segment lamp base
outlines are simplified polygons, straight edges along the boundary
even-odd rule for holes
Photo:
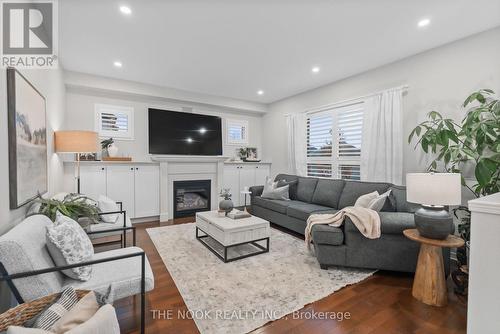
[[[453,231],[453,219],[449,213],[442,207],[423,206],[418,209],[415,213],[415,225],[421,236],[432,239],[437,239],[441,240],[446,239],[449,234]]]

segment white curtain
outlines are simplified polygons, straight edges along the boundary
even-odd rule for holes
[[[307,142],[306,133],[307,129],[306,120],[306,116],[304,113],[286,114],[287,136],[287,147],[288,169],[289,173],[302,176],[305,176],[307,172],[306,159],[307,152],[306,148]]]
[[[400,185],[403,181],[403,144],[402,113],[402,102],[403,88],[395,88],[377,94],[365,100],[362,146],[361,153],[361,180],[370,181],[389,182]]]

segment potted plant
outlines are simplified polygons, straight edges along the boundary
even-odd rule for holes
[[[466,165],[473,165],[476,184],[469,186],[462,175],[462,185],[468,189],[476,197],[492,194],[500,191],[500,100],[494,97],[494,92],[489,89],[482,89],[468,96],[463,104],[463,108],[468,108],[462,121],[458,123],[449,118],[445,118],[439,113],[435,111],[428,112],[428,120],[421,123],[414,128],[409,135],[408,142],[410,143],[414,137],[418,138],[415,148],[420,146],[425,153],[433,153],[435,157],[428,167],[428,171],[462,173]],[[467,207],[462,206],[454,210],[455,215],[459,220],[458,231],[468,246],[470,241],[470,212]],[[461,249],[456,254],[462,264],[467,264],[465,250]]]
[[[224,199],[219,202],[219,208],[221,211],[225,211],[226,214],[231,211],[234,207],[233,203],[231,199],[232,195],[229,188],[225,188],[220,190],[220,197]]]
[[[109,138],[101,141],[101,145],[103,152],[106,152],[109,157],[113,157],[117,156],[118,151],[118,147],[114,144],[114,140],[113,138]]]
[[[35,211],[40,214],[46,215],[48,217],[54,222],[56,218],[57,211],[77,221],[82,217],[88,218],[92,223],[97,223],[99,219],[99,208],[93,200],[85,196],[74,194],[67,194],[62,200],[52,199],[47,199],[40,196],[33,202],[32,206],[37,206],[38,210],[34,210],[31,208],[27,211]]]

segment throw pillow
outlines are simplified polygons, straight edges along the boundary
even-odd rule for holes
[[[73,287],[69,286],[63,290],[60,296],[57,301],[53,304],[46,310],[38,316],[34,323],[33,327],[39,329],[48,330],[63,316],[78,302],[78,298],[76,292]]]
[[[377,191],[373,191],[375,192],[368,193],[361,196],[357,199],[354,205],[356,207],[361,207],[368,208],[372,200],[376,199],[379,195]]]
[[[100,195],[98,199],[98,206],[101,212],[105,213],[106,212],[115,212],[120,210],[119,206],[116,202],[109,198],[103,195]],[[119,214],[111,214],[109,215],[102,215],[101,218],[104,222],[110,223],[114,223],[118,220],[119,216]]]
[[[285,186],[276,188],[266,191],[266,190],[262,193],[261,197],[263,198],[279,200],[290,200],[289,195],[289,184]]]
[[[49,253],[57,266],[61,266],[88,261],[93,257],[94,251],[92,243],[88,236],[79,224],[72,219],[57,212],[56,215],[56,220],[53,225],[47,226],[46,243]],[[63,273],[72,278],[85,281],[91,278],[92,266],[85,266],[64,270]]]
[[[120,330],[114,307],[110,304],[106,304],[99,309],[89,320],[83,323],[67,332],[67,334],[86,334],[90,333],[101,334],[120,334]]]
[[[75,327],[85,322],[91,318],[99,309],[99,305],[97,302],[95,293],[92,291],[87,294],[81,299],[65,314],[56,322],[54,324],[50,329],[51,332],[59,334],[60,333],[65,333]]]
[[[379,195],[375,198],[371,200],[368,206],[368,208],[374,210],[378,212],[381,210],[384,205],[386,200],[390,194],[392,190],[388,190],[388,191],[384,193]]]
[[[266,180],[264,186],[263,192],[270,191],[275,188],[276,188],[278,182],[274,182],[271,178],[267,177],[266,176]]]

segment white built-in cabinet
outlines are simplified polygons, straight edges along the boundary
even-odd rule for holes
[[[240,206],[244,205],[245,197],[241,192],[245,187],[249,187],[257,185],[263,185],[267,177],[270,173],[270,164],[266,163],[244,163],[238,164],[230,163],[224,165],[223,182],[223,188],[227,188],[230,189],[232,196],[232,200],[235,206]],[[251,198],[247,197],[247,206],[249,203]]]
[[[81,176],[81,193],[96,199],[101,195],[105,195],[113,200],[123,202],[123,207],[127,214],[131,218],[138,218],[155,216],[159,216],[159,166],[154,164],[141,164],[137,165],[131,164],[103,164],[101,165],[82,165],[80,174]]]

